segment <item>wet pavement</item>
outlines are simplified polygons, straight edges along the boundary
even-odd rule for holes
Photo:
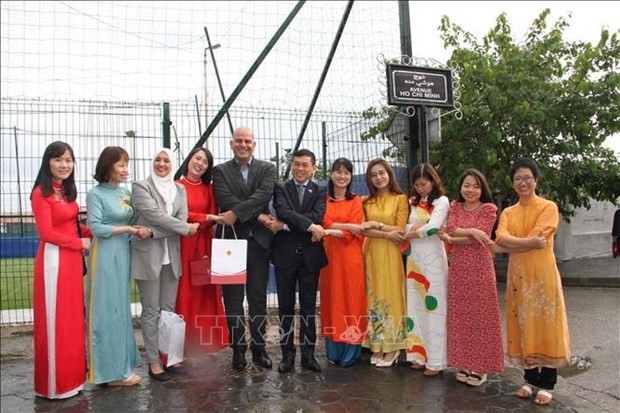
[[[620,412],[620,311],[620,288],[564,287],[573,354],[578,363],[560,371],[553,401],[549,407],[536,406],[531,400],[519,400],[511,395],[523,383],[521,370],[508,366],[502,375],[491,374],[487,383],[476,388],[456,381],[453,370],[447,370],[437,378],[426,378],[418,371],[413,371],[404,363],[388,368],[371,367],[366,353],[363,362],[350,368],[343,368],[326,363],[322,339],[317,348],[316,356],[323,370],[319,373],[302,369],[298,355],[294,373],[281,374],[276,370],[281,357],[277,339],[277,320],[271,319],[268,351],[274,362],[274,369],[267,370],[251,365],[244,372],[233,372],[230,367],[232,351],[228,349],[200,358],[185,374],[163,383],[150,380],[144,365],[136,371],[142,376],[142,383],[132,387],[89,386],[74,398],[58,401],[35,398],[33,392],[32,327],[2,328],[1,389],[0,410],[4,412],[198,412],[497,412]],[[505,314],[505,284],[498,284],[501,312]],[[620,261],[603,261],[597,273],[605,273]],[[136,330],[138,344],[142,343],[140,332]]]
[[[324,370],[320,373],[303,370],[297,362],[295,373],[279,374],[275,365],[270,371],[251,365],[246,371],[233,373],[230,369],[229,352],[225,350],[215,355],[207,356],[188,373],[163,383],[150,380],[144,368],[137,370],[144,380],[138,385],[129,387],[89,386],[78,396],[60,401],[51,401],[34,397],[31,386],[32,374],[32,360],[2,361],[2,411],[11,412],[172,412],[513,412],[528,412],[540,410],[531,400],[518,400],[511,395],[518,387],[509,375],[491,376],[487,384],[476,388],[457,382],[452,371],[445,371],[439,378],[425,378],[420,372],[414,371],[404,364],[382,369],[369,366],[367,359],[364,363],[348,368],[342,368],[326,364],[321,349],[318,355]],[[546,412],[575,412],[568,402],[557,398]],[[269,351],[275,357],[276,351]]]

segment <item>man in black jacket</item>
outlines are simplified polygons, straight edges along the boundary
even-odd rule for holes
[[[247,295],[250,319],[251,347],[254,363],[266,368],[272,368],[272,362],[265,349],[265,330],[267,322],[266,298],[269,269],[269,254],[272,232],[263,225],[269,218],[269,203],[272,197],[276,178],[276,170],[274,165],[254,158],[253,153],[256,146],[252,130],[244,126],[236,129],[230,142],[234,157],[231,161],[215,166],[213,173],[213,184],[215,197],[225,224],[225,238],[235,238],[231,226],[234,226],[237,238],[248,240],[247,261],[247,285],[222,285],[222,291],[233,353],[232,368],[236,370],[244,370],[247,366],[245,355],[248,345],[246,340],[245,317],[243,305],[245,288]],[[216,237],[223,230],[221,226],[216,229]]]
[[[295,290],[298,285],[300,308],[300,333],[301,363],[302,367],[319,372],[321,368],[314,356],[314,351],[317,337],[316,328],[316,304],[319,274],[321,268],[328,264],[322,241],[325,231],[321,225],[325,214],[327,189],[310,180],[316,169],[316,157],[310,150],[302,149],[293,153],[291,162],[293,179],[276,186],[274,194],[274,207],[278,221],[282,223],[273,241],[271,258],[275,268],[279,307],[280,329],[280,342],[282,353],[282,361],[278,369],[282,373],[292,371],[295,363],[295,353],[293,324],[295,301]]]

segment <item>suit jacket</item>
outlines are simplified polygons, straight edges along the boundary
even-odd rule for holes
[[[177,279],[181,276],[180,235],[186,235],[190,229],[187,222],[188,210],[185,190],[182,185],[176,184],[178,192],[174,200],[172,215],[168,215],[163,198],[156,189],[153,181],[150,177],[145,180],[133,183],[132,188],[132,201],[138,216],[136,224],[149,227],[153,232],[153,237],[142,240],[135,238],[131,240],[131,273],[134,279],[141,280],[157,280],[164,262],[165,240],[167,240],[171,266],[174,274]]]
[[[216,166],[213,171],[213,187],[216,200],[221,212],[233,211],[237,217],[234,227],[238,239],[248,239],[251,234],[260,246],[268,250],[274,234],[257,221],[257,217],[262,213],[269,214],[269,202],[272,198],[276,177],[276,170],[273,164],[253,158],[248,170],[247,185],[244,181],[240,168],[234,159]],[[225,226],[225,238],[235,238],[230,227]],[[222,226],[217,226],[215,236],[221,237]]]
[[[311,241],[312,233],[307,231],[311,224],[321,225],[326,209],[327,188],[318,186],[314,181],[309,181],[305,190],[302,205],[299,204],[298,193],[294,180],[291,179],[280,185],[276,185],[274,193],[274,206],[278,219],[286,223],[291,231],[282,230],[277,233],[272,244],[271,260],[275,266],[285,269],[290,269],[293,265],[296,251],[303,251],[304,262],[309,270],[316,271],[328,264],[322,241],[314,243]]]

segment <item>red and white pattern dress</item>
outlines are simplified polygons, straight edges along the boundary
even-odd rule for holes
[[[45,198],[39,186],[33,191],[31,202],[40,242],[34,265],[34,328],[35,394],[44,398],[57,399],[71,397],[83,389],[87,373],[85,335],[85,314],[82,267],[82,244],[77,232],[76,221],[78,213],[78,206],[76,202],[67,202],[60,185],[53,184],[53,193]],[[85,225],[82,229],[82,236],[90,235]]]
[[[492,372],[500,373],[504,370],[502,338],[494,262],[492,253],[489,249],[478,242],[474,241],[465,245],[454,245],[450,259],[448,285],[448,315],[447,319],[448,341],[448,364],[456,369],[481,374]],[[447,230],[450,235],[458,228],[477,228],[490,235],[496,218],[497,207],[491,203],[484,203],[470,211],[465,210],[462,203],[453,202],[448,213]]]

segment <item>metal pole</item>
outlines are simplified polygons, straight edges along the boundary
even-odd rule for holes
[[[411,27],[409,9],[409,0],[398,0],[399,14],[400,35],[401,47],[401,54],[412,57],[412,52]],[[418,156],[417,152],[418,144],[418,137],[416,133],[418,129],[417,125],[418,123],[417,119],[418,115],[417,112],[416,115],[409,118],[407,125],[408,131],[406,131],[406,136],[408,136],[407,145],[408,165],[410,171],[418,162]],[[416,106],[416,112],[420,109]]]
[[[323,173],[323,177],[327,178],[327,138],[326,123],[324,120],[322,123],[322,143]]]
[[[275,142],[276,162],[277,178],[277,182],[280,182],[280,163],[279,146],[279,142]]]
[[[418,132],[421,153],[422,163],[429,163],[429,150],[427,130],[427,119],[426,106],[417,106],[418,120]]]
[[[19,157],[18,145],[17,134],[17,130],[16,126],[13,127],[14,135],[15,154],[16,166],[17,187],[18,193],[18,205],[20,224],[20,236],[22,237],[24,236],[23,219],[23,213],[22,200],[21,187]]]
[[[211,43],[207,28],[205,25],[204,29],[211,56],[219,88],[223,103],[225,103],[226,99],[221,80],[217,64],[213,50],[220,47],[219,43],[212,46]],[[226,114],[231,134],[231,137],[234,133],[234,129],[231,121],[230,114],[226,110]],[[206,123],[206,127],[209,125]],[[206,79],[205,82],[206,85]]]
[[[227,112],[251,78],[261,64],[275,45],[279,39],[298,13],[306,0],[300,0],[293,9],[289,15],[279,28],[258,57],[254,63],[218,112],[201,137],[194,146],[194,148],[202,146],[217,126],[219,122]],[[181,176],[182,163],[175,174],[175,179],[179,179]]]
[[[170,128],[171,124],[170,117],[170,106],[169,102],[162,102],[162,127],[163,147],[167,148],[171,148],[171,141]]]
[[[323,69],[313,97],[300,131],[297,140],[293,149],[293,153],[299,149],[302,140],[313,112],[314,107],[320,94],[325,79],[341,38],[353,5],[353,0],[349,0],[347,4],[338,28],[329,53]],[[286,170],[285,176],[288,177],[290,170],[290,163],[289,163]]]
[[[205,122],[205,127],[209,126],[208,125],[208,98],[207,77],[207,49],[209,48],[205,48],[204,51],[203,59],[204,75],[204,102],[205,106],[204,110]],[[202,129],[201,132],[202,134]]]
[[[197,117],[198,125],[198,129],[200,135],[202,132],[201,122],[200,120],[199,105],[197,95],[195,95],[195,102]],[[205,118],[206,116],[206,101],[205,103]]]

